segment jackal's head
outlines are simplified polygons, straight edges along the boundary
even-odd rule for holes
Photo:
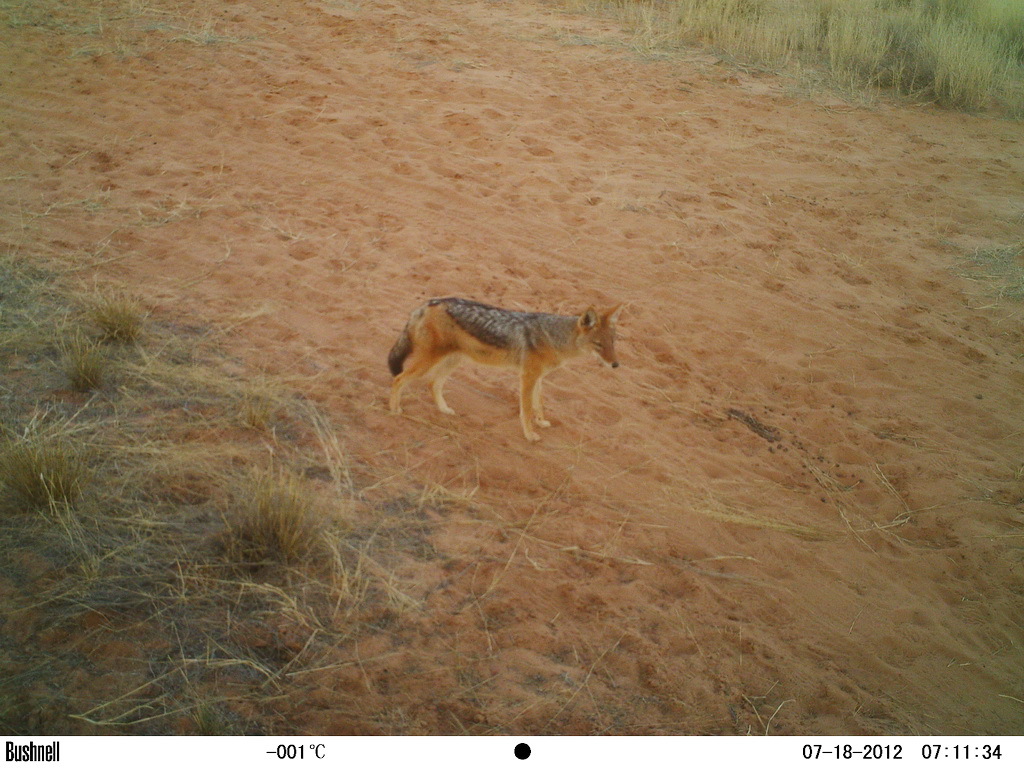
[[[619,304],[601,313],[592,307],[582,314],[577,322],[579,348],[589,349],[597,355],[607,364],[616,369],[619,365],[615,350],[616,328],[616,322],[623,305]]]

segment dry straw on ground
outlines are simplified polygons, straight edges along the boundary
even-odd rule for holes
[[[140,648],[165,646],[163,672],[86,707],[65,702],[61,693],[18,693],[17,681],[29,675],[52,681],[70,672],[65,663],[43,651],[0,689],[0,713],[16,732],[33,730],[28,713],[46,710],[67,733],[75,724],[140,733],[165,732],[176,716],[188,716],[187,733],[222,734],[253,732],[258,726],[237,713],[287,689],[290,677],[319,662],[324,648],[362,630],[362,622],[400,613],[415,605],[390,567],[375,554],[387,514],[375,517],[373,532],[354,527],[351,515],[357,494],[345,452],[327,419],[265,373],[248,378],[224,371],[227,360],[214,344],[179,335],[141,311],[139,302],[125,293],[84,294],[10,255],[0,262],[0,279],[25,291],[0,297],[0,351],[21,382],[0,401],[0,545],[13,559],[5,571],[38,580],[33,588],[5,597],[4,614],[22,618],[38,614],[58,627],[92,626],[129,628]],[[102,376],[87,365],[92,351],[117,362],[117,386],[103,388]],[[256,671],[258,684],[238,684],[226,695],[214,685],[230,668]],[[54,362],[66,364],[74,398],[49,398]],[[289,629],[277,636],[232,626],[262,617]],[[89,307],[82,316],[68,311],[73,305]],[[55,346],[49,341],[57,335],[72,338]],[[303,476],[313,466],[316,481]]]

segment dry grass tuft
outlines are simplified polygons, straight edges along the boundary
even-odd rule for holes
[[[115,292],[105,292],[99,294],[88,302],[87,317],[99,330],[101,341],[128,344],[137,342],[141,335],[146,315],[139,300],[123,293]]]
[[[223,34],[217,30],[212,19],[207,19],[201,22],[189,22],[186,27],[176,27],[177,35],[171,39],[177,42],[188,42],[196,45],[207,46],[226,44],[236,44],[242,42],[241,38]]]
[[[69,435],[54,429],[42,429],[32,424],[21,436],[6,435],[0,439],[0,483],[7,493],[7,507],[12,510],[26,512],[49,510],[61,506],[73,506],[81,496],[90,475],[85,453]]]
[[[982,281],[990,286],[1000,299],[1024,300],[1024,242],[1009,246],[999,246],[977,249],[967,258],[967,268],[959,270],[959,274],[970,279]]]
[[[29,260],[12,250],[0,255],[0,286],[4,287],[0,295],[0,354],[18,354],[38,347],[49,340],[52,333],[55,298],[48,286],[49,277]]]
[[[108,368],[107,354],[99,342],[89,339],[79,331],[73,331],[69,338],[63,341],[59,345],[63,369],[73,390],[82,393],[101,388],[104,384]]]
[[[249,478],[236,497],[233,513],[226,517],[226,533],[223,540],[224,553],[230,561],[256,565],[273,564],[296,564],[304,562],[319,552],[322,533],[322,517],[317,514],[318,502],[314,492],[307,482],[286,470],[278,469],[259,472]]]
[[[231,735],[232,730],[223,713],[217,704],[204,701],[197,704],[191,715],[191,719],[195,727],[198,736],[216,736]]]
[[[707,492],[703,501],[694,505],[691,510],[716,521],[776,531],[811,541],[822,541],[834,538],[834,534],[821,528],[791,523],[760,512],[742,508],[735,504],[729,503],[719,498],[711,492]]]
[[[242,386],[238,399],[239,417],[243,425],[252,429],[262,431],[270,428],[276,415],[282,410],[282,395],[278,388],[264,378],[258,378]]]

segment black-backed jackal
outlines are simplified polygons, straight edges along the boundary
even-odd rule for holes
[[[442,395],[445,381],[465,356],[481,364],[514,368],[520,371],[520,417],[524,434],[528,441],[540,440],[533,426],[548,427],[541,401],[541,379],[570,359],[593,352],[614,369],[619,365],[615,351],[616,321],[622,305],[600,312],[592,308],[577,316],[507,310],[460,298],[440,298],[431,300],[414,310],[388,357],[389,368],[394,377],[390,398],[390,411],[401,414],[401,393],[407,383],[423,376],[429,379],[436,404],[444,414],[455,415]]]

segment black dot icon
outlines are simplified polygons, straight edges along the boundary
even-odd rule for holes
[[[518,743],[514,749],[514,755],[521,760],[526,760],[531,755],[531,749],[527,743]]]

